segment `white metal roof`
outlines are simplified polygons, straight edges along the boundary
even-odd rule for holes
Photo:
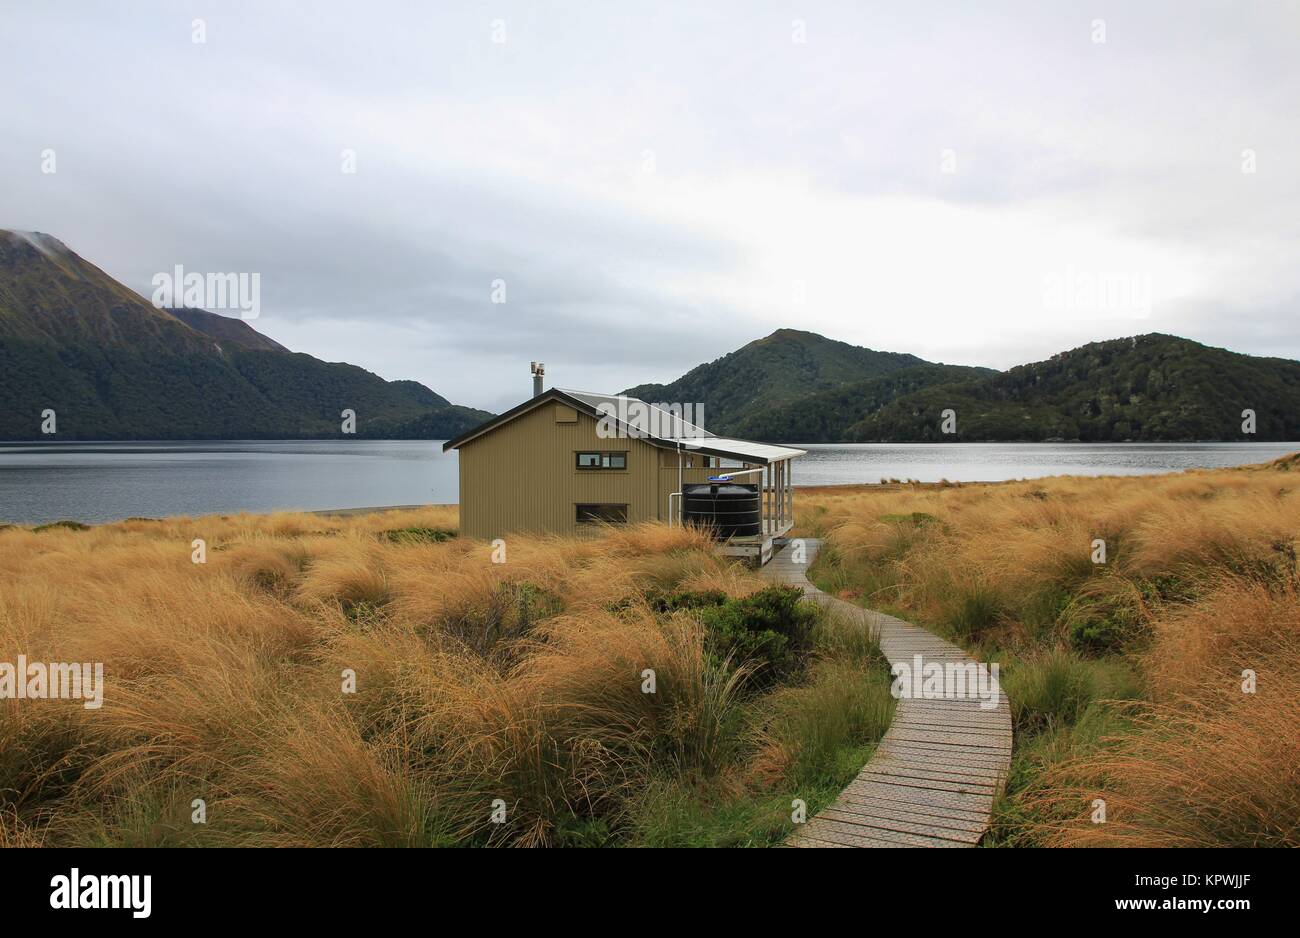
[[[684,450],[752,462],[768,464],[805,455],[806,451],[799,449],[755,442],[746,440],[710,436],[706,438],[695,438],[667,439],[662,442],[675,446],[679,443]]]
[[[714,435],[702,427],[683,419],[684,414],[675,414],[656,405],[625,395],[614,395],[560,388],[555,389],[586,403],[591,407],[623,420],[631,408],[646,408],[644,413],[630,412],[632,420],[646,419],[649,426],[641,427],[648,435],[660,439],[713,437]]]

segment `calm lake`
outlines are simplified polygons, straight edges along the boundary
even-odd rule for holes
[[[457,502],[458,494],[456,454],[443,455],[440,443],[429,441],[238,442],[0,444],[0,521],[34,524],[63,519],[97,522],[138,516],[303,510]],[[1130,475],[1263,462],[1300,449],[1299,443],[1149,444],[894,444],[808,445],[809,455],[795,464],[794,481],[799,485],[879,482],[882,478],[963,481],[992,481],[1060,475]]]

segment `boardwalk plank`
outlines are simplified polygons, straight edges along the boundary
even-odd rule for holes
[[[831,805],[817,816],[903,835],[926,837],[930,839],[948,840],[965,845],[973,845],[982,837],[983,830],[963,830],[891,816],[870,812],[855,804],[846,803]]]
[[[996,779],[1002,774],[1002,769],[993,765],[982,765],[966,766],[947,763],[939,765],[932,759],[920,759],[903,757],[893,752],[878,757],[872,761],[872,767],[878,771],[909,774],[915,774],[919,777],[925,777],[926,772],[939,778],[955,781],[968,781],[985,782]]]
[[[919,759],[924,764],[939,765],[956,768],[980,770],[991,770],[1003,776],[1007,770],[1004,759],[999,756],[991,759],[962,756],[944,748],[913,750],[892,746],[887,750],[877,749],[877,755],[915,764]]]
[[[883,783],[872,780],[854,780],[844,791],[856,797],[867,798],[878,797],[907,803],[924,804],[933,807],[950,807],[958,810],[974,812],[989,812],[994,798],[990,795],[968,792],[949,792],[898,784]]]
[[[961,834],[978,840],[986,826],[983,820],[975,818],[959,817],[948,814],[926,814],[901,804],[881,801],[871,804],[841,798],[829,807],[834,810],[843,811],[884,821],[906,822],[952,832],[953,839],[961,839]]]
[[[988,781],[977,781],[973,780],[955,781],[922,777],[916,774],[883,772],[874,770],[859,775],[857,779],[861,781],[903,786],[934,791],[993,796],[996,792],[996,786]]]
[[[993,801],[1008,773],[1012,740],[1010,709],[1005,694],[1000,694],[995,707],[977,699],[900,699],[891,725],[873,758],[830,806],[812,818],[787,840],[790,847],[912,847],[969,846],[975,844],[986,830]],[[958,646],[899,618],[865,609],[823,593],[806,580],[807,565],[795,564],[789,549],[781,549],[764,570],[767,578],[800,588],[808,598],[853,617],[876,634],[888,661],[913,665],[918,654],[924,663],[965,663],[973,660]],[[807,563],[813,563],[821,542],[804,540]]]
[[[850,840],[859,839],[889,846],[908,847],[960,847],[964,844],[944,839],[897,832],[875,827],[831,819],[819,815],[807,822],[806,828],[809,835],[821,839],[833,837]]]
[[[863,794],[845,790],[836,801],[872,810],[905,811],[911,814],[928,816],[935,823],[959,824],[965,822],[977,823],[981,831],[987,827],[988,811],[981,806],[966,809],[949,805],[932,805],[920,803],[911,798],[906,791],[900,789],[899,793],[904,800],[899,800],[886,793]]]

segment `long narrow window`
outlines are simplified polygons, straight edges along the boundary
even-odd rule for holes
[[[576,522],[581,523],[593,523],[597,522],[614,523],[627,523],[627,504],[576,504]]]
[[[626,470],[627,451],[614,451],[612,452],[577,452],[576,457],[576,467],[581,470],[599,470],[603,469]]]

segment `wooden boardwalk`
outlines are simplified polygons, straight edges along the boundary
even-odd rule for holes
[[[999,688],[997,707],[985,709],[979,699],[899,699],[891,725],[875,754],[834,803],[809,820],[786,843],[792,847],[960,847],[976,845],[987,828],[994,799],[1004,783],[1011,758],[1012,724],[1008,700]],[[968,663],[974,661],[962,649],[911,623],[829,596],[812,585],[804,575],[821,545],[818,539],[802,539],[805,563],[795,563],[793,545],[780,549],[763,571],[774,581],[799,587],[811,598],[862,620],[864,627],[878,630],[882,650],[891,665],[901,662],[913,667],[917,654],[925,661]]]

